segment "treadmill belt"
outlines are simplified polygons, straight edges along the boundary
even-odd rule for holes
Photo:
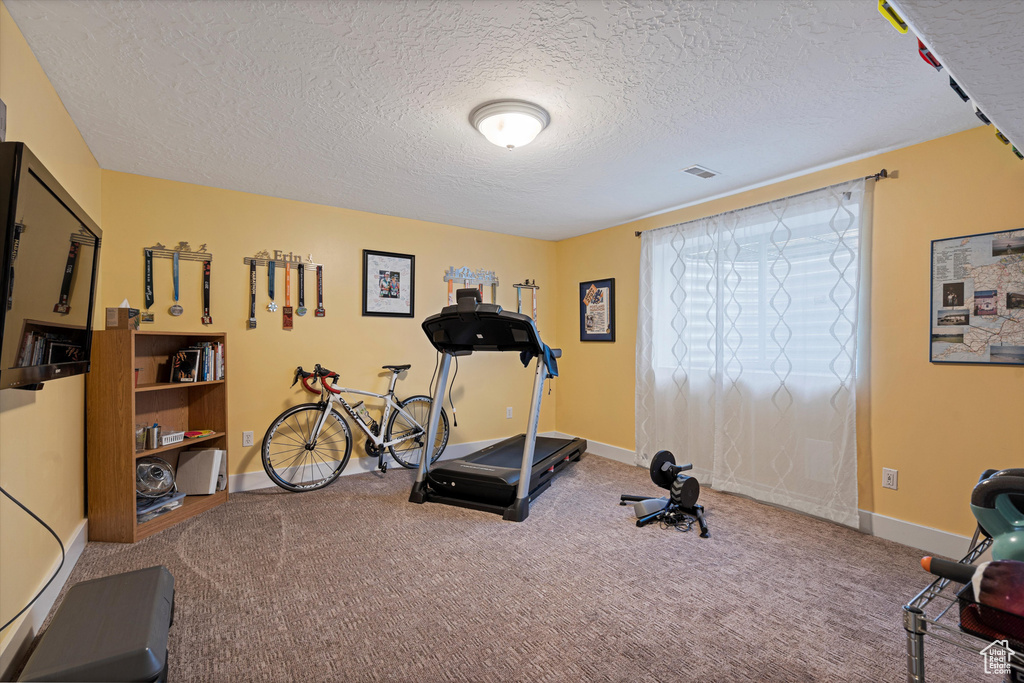
[[[477,457],[470,456],[464,459],[468,462],[518,470],[522,463],[525,435],[520,435],[494,445],[493,449],[481,454]],[[535,465],[566,445],[567,440],[551,437],[537,437],[536,442],[533,463]]]

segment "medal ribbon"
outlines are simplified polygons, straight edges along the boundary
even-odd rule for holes
[[[301,265],[298,270],[298,307],[303,309],[304,305],[304,273],[305,269],[304,265]]]
[[[211,266],[211,262],[207,260],[203,262],[203,291],[204,312],[202,318],[202,323],[207,325],[212,324],[212,318],[210,314],[210,288]]]
[[[318,265],[317,268],[317,293],[318,305],[314,315],[317,317],[325,317],[325,310],[323,306],[323,297],[322,274],[322,266]]]
[[[68,302],[70,290],[77,258],[80,248],[78,243],[72,242],[69,250],[66,268],[64,274],[58,303],[54,306],[54,312],[66,314],[69,313],[70,309]]]
[[[290,275],[291,271],[290,262],[286,262],[285,267],[285,304],[282,309],[282,317],[283,329],[288,330],[293,329],[293,310],[291,306],[291,279]]]
[[[255,314],[256,310],[257,281],[256,266],[255,258],[250,263],[250,310],[249,325],[250,329],[255,328],[256,324]]]
[[[154,302],[153,273],[153,251],[150,249],[144,249],[145,259],[145,302],[147,310],[151,309]]]
[[[268,291],[271,301],[273,302],[275,298],[275,262],[272,260],[268,260]]]
[[[173,278],[174,300],[176,304],[179,299],[179,252],[175,251],[173,254]]]

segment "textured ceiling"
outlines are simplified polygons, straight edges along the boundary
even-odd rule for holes
[[[1020,150],[1024,150],[1024,2],[1016,0],[898,0],[898,8],[902,16],[958,83],[986,115]]]
[[[876,11],[874,0],[706,0],[687,2],[553,1],[262,2],[218,1],[4,0],[102,168],[480,229],[551,239],[562,239],[829,164],[946,135],[979,125],[972,113],[917,55],[913,36],[897,34]],[[553,122],[531,145],[510,152],[490,144],[467,123],[468,114],[478,103],[505,97],[532,100],[549,110]],[[697,162],[723,175],[706,181],[679,171]]]

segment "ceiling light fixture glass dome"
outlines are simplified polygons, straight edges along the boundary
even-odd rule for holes
[[[510,150],[530,143],[550,123],[550,116],[545,110],[536,104],[519,100],[502,100],[485,103],[475,108],[470,115],[470,123],[492,143]]]

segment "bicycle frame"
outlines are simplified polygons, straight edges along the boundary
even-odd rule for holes
[[[398,373],[393,373],[387,394],[383,394],[346,387],[328,386],[321,380],[321,402],[325,406],[311,435],[314,442],[318,439],[328,412],[327,408],[332,403],[340,405],[355,424],[377,448],[382,450],[418,437],[426,433],[426,429],[399,405],[395,398],[394,390],[398,379]],[[342,394],[352,394],[382,399],[385,403],[384,409],[380,422],[379,434],[374,434],[358,415]],[[393,411],[397,411],[411,424],[418,428],[413,433],[385,442],[384,435],[388,421]],[[323,401],[325,392],[327,400]]]

